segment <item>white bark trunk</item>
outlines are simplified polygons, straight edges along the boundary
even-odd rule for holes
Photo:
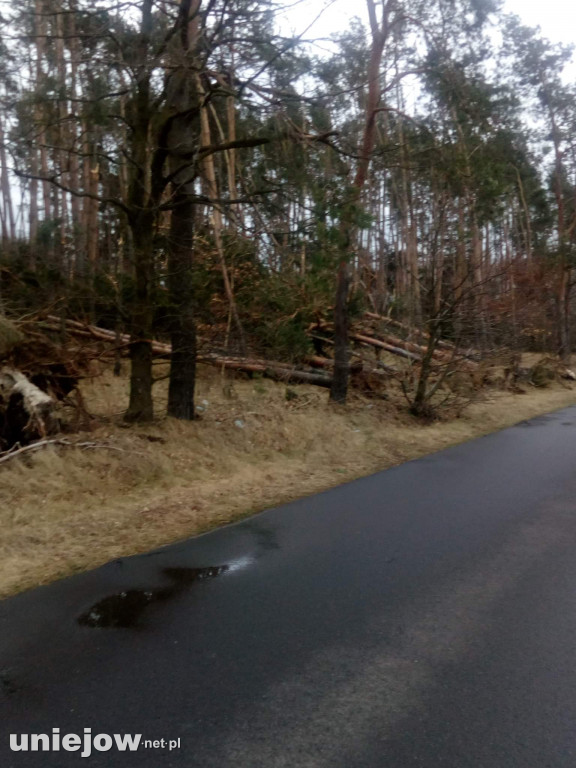
[[[28,422],[22,431],[27,435],[37,434],[41,437],[45,437],[53,422],[52,414],[56,404],[52,398],[29,380],[24,374],[17,370],[9,367],[0,368],[0,404],[3,400],[6,406],[14,395],[20,395],[22,399],[22,407],[28,418]]]

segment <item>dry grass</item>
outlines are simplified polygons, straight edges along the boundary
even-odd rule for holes
[[[84,387],[84,394],[92,412],[109,418],[109,424],[92,431],[89,440],[110,441],[124,452],[46,449],[24,463],[11,463],[0,469],[0,523],[4,535],[0,544],[0,597],[124,556],[183,538],[254,512],[337,484],[510,425],[523,419],[576,403],[576,390],[558,385],[520,395],[492,391],[455,420],[424,426],[409,416],[398,392],[391,387],[389,401],[370,401],[356,396],[346,408],[330,408],[326,392],[307,386],[291,387],[299,396],[287,401],[285,385],[264,380],[230,382],[211,369],[201,372],[197,402],[205,409],[200,420],[191,424],[160,418],[154,425],[126,428],[110,414],[121,414],[126,402],[127,381],[106,373]],[[166,389],[164,381],[158,386],[157,400],[161,407]]]

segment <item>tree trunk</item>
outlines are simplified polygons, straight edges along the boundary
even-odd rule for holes
[[[72,194],[70,199],[71,215],[71,234],[73,258],[72,267],[73,274],[84,275],[86,266],[84,248],[81,236],[81,211],[80,198]],[[76,0],[69,0],[70,13],[67,19],[70,38],[69,44],[70,54],[70,96],[72,100],[77,99],[78,79],[78,66],[80,58],[80,49],[76,26],[76,15],[77,11]],[[77,151],[78,147],[77,126],[76,121],[70,121],[68,125],[68,140],[71,151],[69,157],[69,184],[72,190],[80,191],[80,166]]]
[[[168,286],[170,298],[171,318],[171,342],[172,348],[168,400],[168,415],[181,420],[193,420],[195,415],[194,400],[196,369],[196,331],[194,319],[192,273],[194,221],[194,206],[189,195],[185,192],[174,198],[175,207],[172,213],[170,231],[170,244],[168,264]]]
[[[3,201],[7,244],[13,245],[16,237],[16,229],[11,194],[8,165],[3,125],[0,118],[0,183]]]
[[[222,235],[223,229],[222,213],[219,204],[215,202],[211,204],[211,223],[220,264],[225,291],[229,304],[230,312],[237,330],[241,353],[246,355],[246,344],[244,330],[239,316],[227,265]],[[213,154],[209,154],[202,163],[204,185],[207,196],[213,200],[218,199],[218,187]],[[209,146],[212,142],[208,109],[203,103],[200,107],[201,136],[202,145]],[[205,95],[202,85],[201,78],[197,75],[196,80],[199,98],[204,99]],[[229,167],[229,174],[232,179],[231,171]]]
[[[343,260],[339,267],[334,314],[334,369],[332,385],[330,391],[330,400],[335,403],[345,403],[347,398],[349,375],[349,365],[348,314],[347,301],[350,278],[347,260]]]
[[[36,62],[36,88],[43,92],[45,86],[46,76],[43,70],[42,63],[45,57],[46,45],[46,18],[47,10],[43,0],[35,0]],[[49,173],[47,149],[46,122],[46,116],[42,107],[37,103],[35,107],[36,115],[36,123],[39,127],[38,136],[38,141],[40,160],[40,169],[42,177],[48,177]],[[51,187],[49,181],[41,181],[45,224],[49,223],[52,217],[51,202]],[[48,245],[48,257],[52,258],[52,248]]]
[[[180,8],[180,22],[179,47],[175,52],[174,63],[179,67],[172,75],[168,99],[171,107],[180,115],[172,121],[168,137],[168,145],[170,172],[173,177],[173,188],[168,265],[168,285],[171,313],[171,364],[168,399],[168,415],[178,419],[190,421],[195,417],[194,397],[196,372],[196,332],[194,316],[193,276],[194,220],[195,209],[194,196],[194,169],[187,160],[181,157],[194,146],[201,132],[197,113],[201,111],[199,79],[194,76],[196,51],[199,32],[199,17],[200,0],[182,0]]]
[[[131,366],[130,391],[129,406],[124,418],[129,422],[144,422],[151,421],[154,415],[153,411],[152,388],[153,381],[152,370],[152,345],[153,313],[151,303],[151,296],[153,281],[153,215],[148,210],[132,218],[131,227],[134,239],[135,273],[135,296],[132,309],[130,354]]]
[[[334,373],[332,386],[330,392],[330,400],[335,403],[346,403],[349,374],[348,333],[348,296],[350,281],[349,269],[350,251],[353,242],[355,226],[353,212],[361,197],[361,193],[367,179],[375,138],[377,110],[381,99],[380,78],[380,68],[387,32],[390,2],[383,3],[381,24],[379,24],[376,15],[376,5],[374,0],[367,0],[367,7],[372,33],[372,45],[368,71],[368,95],[365,120],[360,157],[349,201],[344,207],[341,224],[341,238],[345,258],[341,261],[338,273],[334,313],[335,341]]]
[[[568,267],[564,264],[562,264],[559,283],[558,306],[558,324],[559,346],[559,355],[562,360],[566,361],[569,357],[571,352],[570,331],[569,315],[570,301],[570,282],[569,278],[570,272]]]
[[[142,17],[137,52],[140,65],[138,69],[137,89],[131,104],[131,135],[130,145],[132,159],[128,206],[130,211],[128,221],[132,235],[134,262],[135,294],[131,310],[131,343],[130,348],[131,370],[129,406],[124,419],[130,422],[144,422],[153,420],[152,377],[152,348],[153,318],[152,295],[154,276],[154,240],[156,216],[156,209],[150,194],[150,181],[147,171],[149,167],[149,130],[153,110],[150,83],[151,75],[147,67],[153,23],[152,18],[153,0],[144,0],[142,7]]]
[[[570,268],[567,256],[566,220],[564,194],[562,187],[562,181],[564,169],[560,134],[557,124],[557,119],[553,109],[549,108],[550,121],[552,129],[552,135],[555,157],[555,172],[554,189],[557,206],[557,222],[559,257],[558,271],[559,269],[557,304],[558,310],[558,335],[559,355],[562,360],[566,360],[570,356],[571,349],[569,327],[570,279]]]

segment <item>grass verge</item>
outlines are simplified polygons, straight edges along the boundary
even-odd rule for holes
[[[357,396],[344,408],[329,407],[326,392],[307,386],[290,389],[294,398],[283,384],[262,380],[229,382],[210,369],[201,373],[196,401],[203,410],[199,421],[184,424],[162,417],[153,425],[124,428],[118,418],[124,408],[128,382],[106,373],[86,385],[84,394],[91,411],[109,420],[89,434],[89,441],[107,441],[120,450],[44,450],[25,462],[14,462],[0,468],[0,598],[96,566],[114,558],[135,554],[228,523],[246,515],[397,464],[542,414],[576,403],[576,389],[557,385],[520,394],[494,391],[485,393],[458,418],[424,426],[409,415],[397,392],[391,390],[388,401],[373,401]],[[165,383],[156,396],[161,410],[165,393]]]

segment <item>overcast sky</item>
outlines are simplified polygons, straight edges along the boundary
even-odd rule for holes
[[[505,0],[504,10],[517,14],[530,26],[541,26],[544,35],[554,42],[576,43],[576,0]],[[324,6],[329,5],[328,9],[305,36],[323,36],[342,29],[350,17],[356,15],[365,16],[365,0],[307,0],[302,0],[287,16],[286,29],[300,34],[306,27],[317,16]]]
[[[506,0],[505,8],[521,17],[529,26],[541,26],[544,35],[554,42],[576,43],[576,6],[573,0]]]

